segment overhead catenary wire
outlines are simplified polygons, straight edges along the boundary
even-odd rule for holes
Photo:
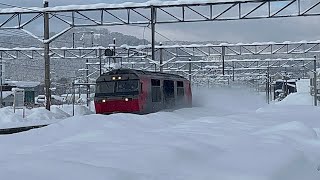
[[[6,3],[0,3],[0,5],[4,5],[5,6],[19,8],[29,10],[36,11],[40,13],[44,13],[43,12],[36,9],[31,8],[27,7],[23,7],[19,6]],[[173,40],[162,34],[157,31],[155,31],[156,34],[167,40],[171,42],[175,42],[175,43],[177,42]],[[59,16],[70,17],[83,20],[87,20],[89,19],[77,17],[59,14],[55,14],[55,16]],[[145,34],[145,29],[147,28],[152,29],[149,27],[150,23],[146,26],[132,25],[129,24],[129,26],[135,26],[142,27],[144,28],[143,37],[143,41],[144,39],[145,40],[144,34]],[[60,42],[69,43],[64,41],[59,40],[56,40],[56,42]],[[53,15],[52,17],[54,17]],[[145,45],[145,41],[144,42]]]
[[[32,38],[29,35],[25,34],[21,33],[23,32],[16,31],[4,30],[0,30],[0,35],[1,34],[2,34],[9,37],[12,36],[17,36],[27,38]],[[15,43],[0,41],[0,43],[16,45],[20,45],[29,46],[30,44]],[[55,42],[57,42],[69,44],[70,42],[66,40],[62,40],[56,39]],[[77,40],[75,40],[75,42],[78,46],[79,45],[83,44],[83,41]],[[39,46],[43,45],[40,42],[39,41]],[[7,31],[5,32],[1,32],[2,31]]]
[[[19,8],[23,9],[28,10],[36,11],[40,13],[41,12],[42,14],[42,11],[39,11],[35,9],[27,7],[23,7],[15,5],[4,3],[0,3],[0,5],[2,5],[15,8]],[[61,16],[73,18],[83,20],[89,20],[85,18],[71,16],[59,14],[54,14],[57,16]],[[156,31],[155,31],[158,35],[164,38],[169,41],[174,42],[176,41],[174,41],[162,34]],[[135,25],[129,24],[129,26],[137,26],[152,29],[149,27],[150,23],[148,25],[144,26]]]

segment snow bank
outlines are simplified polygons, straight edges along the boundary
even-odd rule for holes
[[[42,107],[40,108],[36,108],[29,110],[30,109],[25,109],[25,117],[23,117],[23,110],[21,109],[16,109],[16,110],[15,114],[12,107],[8,107],[4,108],[0,108],[0,129],[3,128],[10,128],[26,126],[32,126],[37,125],[48,124],[53,123],[65,118],[70,117],[70,115],[57,107],[52,107],[52,111],[49,111]]]
[[[81,105],[75,105],[74,109],[74,115],[79,116],[85,115],[94,114],[94,112],[90,110],[85,106]],[[73,106],[71,105],[63,105],[62,110],[66,112],[70,115],[72,115],[73,113]],[[91,110],[93,107],[91,104],[90,106]]]
[[[23,120],[23,118],[16,114],[11,111],[11,109],[7,108],[0,108],[0,124],[5,124],[15,122],[22,122]]]
[[[57,119],[65,118],[66,117],[61,114],[58,114],[47,110],[44,108],[35,108],[31,110],[32,113],[26,117],[28,118],[26,119],[34,120],[43,121]]]
[[[318,138],[317,134],[315,130],[307,126],[303,123],[301,122],[294,121],[290,122],[278,125],[268,128],[262,130],[255,133],[255,134],[264,135],[278,135],[285,136],[290,138],[290,137],[311,139],[315,139]]]
[[[313,98],[310,94],[310,88],[309,83],[310,85],[310,80],[308,79],[302,79],[298,81],[297,82],[297,91],[296,93],[292,93],[290,94],[281,101],[276,103],[276,104],[281,105],[313,105]]]
[[[285,98],[281,101],[275,103],[277,104],[280,105],[308,105],[312,106],[313,104],[313,97],[308,93],[302,93],[296,92],[298,93],[292,93],[290,94]]]

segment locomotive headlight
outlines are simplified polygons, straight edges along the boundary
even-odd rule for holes
[[[127,98],[125,98],[125,101],[129,101],[129,99]]]
[[[105,103],[106,101],[107,100],[103,99],[102,102]]]
[[[112,80],[116,80],[116,77],[112,77]]]
[[[121,80],[121,76],[120,77],[119,75],[118,80]]]

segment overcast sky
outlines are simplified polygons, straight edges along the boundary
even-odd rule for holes
[[[260,42],[273,41],[278,42],[289,41],[312,40],[320,40],[320,34],[319,30],[320,26],[320,16],[318,17],[309,17],[287,18],[256,20],[243,20],[223,22],[212,22],[190,23],[186,23],[163,25],[157,25],[157,31],[172,40],[187,41],[208,41],[213,40],[226,41],[234,43],[243,42]],[[102,3],[116,3],[127,2],[127,0],[55,0],[49,0],[51,6],[57,6],[75,4]],[[150,37],[150,32],[147,28],[144,32],[144,29],[140,27],[129,27],[119,26],[117,27],[107,28],[113,31],[118,31],[125,34],[132,35],[142,38],[143,36],[149,39]],[[0,0],[0,2],[24,7],[31,6],[41,7],[43,0]],[[146,2],[143,0],[128,0],[132,2]],[[157,41],[163,41],[164,39],[158,36],[157,37]],[[5,8],[5,6],[0,6],[1,8]]]

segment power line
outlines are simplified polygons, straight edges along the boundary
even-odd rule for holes
[[[15,5],[5,3],[1,3],[0,1],[0,5],[2,5],[14,8],[18,8],[26,10],[36,11],[37,12],[41,13],[43,12],[35,9],[34,9],[26,7],[23,7]]]
[[[7,31],[3,33],[0,32],[0,34],[3,34],[9,36],[7,37],[12,36],[16,36],[28,38],[32,38],[32,37],[26,34],[24,34],[18,31],[13,32],[9,30],[0,30],[1,31]],[[55,42],[59,42],[68,44],[72,43],[66,40],[61,40],[57,39],[56,41],[55,39]],[[22,44],[5,42],[1,41],[3,42],[0,41],[0,43],[10,44],[17,45],[24,45],[28,46],[28,44]],[[81,45],[84,42],[77,40],[75,40],[76,43]],[[39,43],[39,45],[43,45],[41,44]],[[40,35],[39,37],[41,37]]]
[[[16,6],[18,5],[13,5],[5,3],[0,3],[0,5],[2,5],[14,8],[20,8],[26,10],[37,11],[35,12],[43,13],[43,12],[38,10],[26,7]],[[73,17],[68,15],[58,14],[54,14],[57,16],[73,18],[82,20],[86,20],[89,21],[89,19],[87,19],[79,17]],[[52,17],[54,17],[53,15]]]

